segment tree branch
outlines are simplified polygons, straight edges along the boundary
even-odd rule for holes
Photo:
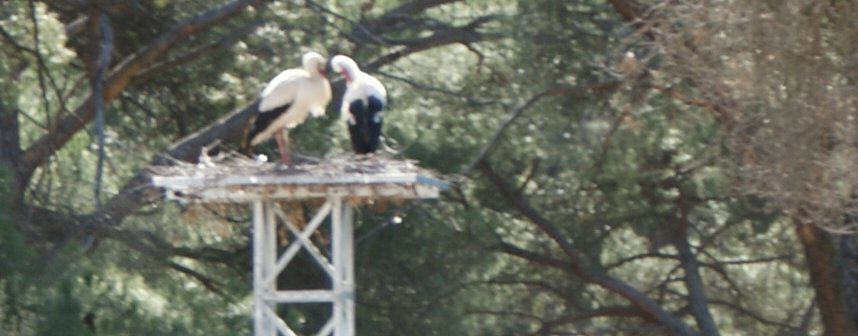
[[[567,238],[555,224],[546,218],[536,209],[531,207],[521,195],[514,192],[515,189],[511,186],[507,185],[505,181],[484,159],[478,163],[478,167],[481,171],[496,187],[500,192],[502,197],[520,213],[534,224],[553,241],[565,253],[567,257],[573,259],[572,264],[578,267],[586,264],[585,259],[572,247]]]
[[[129,232],[113,231],[111,238],[136,251],[168,267],[178,271],[195,279],[205,287],[210,290],[220,295],[225,295],[219,288],[222,284],[206,276],[199,272],[177,263],[169,259],[170,255],[168,250],[163,250],[158,246],[154,246],[144,243],[144,239],[137,239],[140,237],[131,236],[127,234]]]
[[[415,15],[423,12],[431,8],[452,3],[461,2],[464,0],[414,0],[400,5],[395,8],[390,10],[379,18],[379,21],[397,20],[398,19]]]
[[[257,111],[257,102],[254,102],[217,120],[205,128],[178,141],[165,151],[158,154],[150,161],[150,166],[172,165],[177,160],[191,162],[196,162],[202,148],[218,140],[231,141],[236,141],[240,138],[251,115]],[[161,191],[151,186],[148,167],[142,169],[121,188],[119,193],[106,202],[102,210],[90,215],[90,224],[96,231],[102,228],[116,225],[129,215],[145,205],[158,201],[162,198]]]
[[[45,73],[47,69],[45,66],[40,47],[41,41],[38,19],[36,15],[35,0],[29,0],[28,3],[29,11],[28,11],[33,29],[32,33],[33,43],[36,58],[39,65],[37,69],[38,80],[42,101],[44,105],[44,110],[48,124],[51,124],[50,107],[50,103],[47,96],[47,87],[45,83]]]
[[[119,93],[125,89],[132,79],[152,63],[165,55],[180,43],[190,37],[205,31],[243,12],[249,5],[260,0],[235,0],[225,5],[208,11],[195,17],[185,20],[136,53],[128,57],[114,68],[106,81],[104,95],[98,98],[105,104],[110,103]],[[72,114],[64,116],[61,120],[53,124],[50,130],[35,141],[24,153],[22,157],[22,168],[27,177],[51,155],[68,141],[88,123],[94,118],[95,112],[94,96],[91,94]]]
[[[36,42],[35,49],[23,46],[16,41],[13,36],[0,25],[0,37],[15,49],[21,54],[29,54],[34,57],[38,65],[37,73],[39,77],[40,87],[42,91],[42,96],[45,103],[45,111],[49,110],[47,95],[47,89],[45,84],[44,86],[44,78],[46,76],[62,108],[65,108],[65,99],[54,78],[54,77],[48,69],[47,64]],[[34,9],[31,9],[31,19],[34,20],[34,27],[36,27],[35,18],[33,13]],[[52,119],[50,115],[46,118],[49,123]],[[37,39],[38,35],[33,35]],[[40,124],[37,122],[33,119],[35,123]]]
[[[651,319],[639,309],[631,306],[609,306],[607,307],[601,307],[590,311],[570,313],[550,321],[542,323],[542,327],[531,335],[545,335],[549,333],[554,329],[563,325],[570,324],[584,320],[602,317],[637,317],[652,322],[656,322]]]
[[[168,148],[151,159],[148,167],[141,169],[129,180],[125,184],[116,195],[106,201],[102,209],[91,214],[84,216],[82,220],[84,226],[83,230],[88,234],[99,236],[104,234],[104,229],[118,225],[122,220],[142,207],[162,199],[162,193],[151,185],[150,181],[149,166],[172,165],[175,160],[194,162],[198,159],[201,148],[218,140],[226,142],[237,141],[242,135],[246,124],[250,116],[257,111],[257,100],[217,120],[206,127],[176,142]],[[38,223],[49,227],[55,223]],[[381,66],[388,63],[377,63]]]
[[[635,0],[609,0],[608,2],[612,5],[619,15],[620,14],[626,21],[635,21],[640,20],[643,16],[645,10],[645,6],[639,3]]]
[[[250,34],[259,27],[266,23],[264,20],[257,20],[235,30],[230,34],[218,40],[200,47],[181,55],[155,64],[143,70],[140,74],[136,76],[133,82],[141,81],[145,81],[149,78],[154,76],[159,73],[173,69],[183,64],[201,60],[199,56],[209,55],[214,52],[228,47],[233,45],[240,39]]]
[[[735,302],[724,300],[715,299],[711,299],[710,302],[713,306],[714,305],[722,306],[735,311],[741,314],[759,322],[766,325],[777,326],[787,329],[794,329],[795,327],[787,323],[773,320],[765,317],[761,315],[757,312],[747,308],[743,307]]]
[[[113,33],[107,14],[101,13],[98,16],[98,33],[101,37],[100,51],[96,63],[95,73],[91,80],[92,86],[92,95],[98,97],[103,95],[104,83],[104,79],[110,60],[111,53],[113,49]],[[104,161],[106,155],[105,150],[105,130],[104,111],[105,107],[102,101],[95,99],[95,124],[98,147],[98,155],[95,178],[94,191],[94,197],[98,208],[101,208],[101,189]]]
[[[688,240],[688,225],[687,210],[688,206],[682,193],[680,193],[678,204],[680,215],[678,226],[680,227],[674,234],[674,245],[677,250],[680,264],[684,273],[684,280],[688,293],[690,310],[704,336],[718,336],[720,334],[708,306],[708,300],[705,294],[705,287],[699,269],[699,265]]]
[[[496,147],[506,130],[512,126],[516,120],[540,100],[546,97],[553,96],[558,96],[576,93],[585,93],[591,90],[601,90],[608,89],[619,86],[622,82],[616,81],[606,82],[574,87],[560,88],[556,88],[543,91],[534,95],[513,111],[507,119],[495,132],[459,174],[463,176],[467,175],[479,164],[488,157],[491,151]]]
[[[471,23],[458,27],[446,27],[442,29],[434,31],[432,35],[425,37],[408,40],[391,41],[401,46],[394,51],[378,57],[368,63],[363,67],[371,72],[381,67],[382,65],[392,63],[408,55],[429,49],[441,46],[458,43],[463,44],[470,44],[484,41],[489,38],[495,38],[498,36],[479,32],[478,29],[484,24],[494,19],[494,16],[486,16],[475,19]]]
[[[561,289],[555,287],[550,283],[546,281],[531,280],[513,279],[491,279],[489,280],[477,282],[482,284],[504,286],[523,286],[531,288],[542,289],[540,290],[551,292],[561,297],[567,295]]]
[[[681,320],[664,309],[655,301],[637,289],[625,282],[613,277],[597,268],[590,265],[585,257],[575,250],[557,225],[541,215],[539,211],[531,206],[520,194],[514,194],[512,187],[508,185],[503,178],[495,172],[486,160],[482,160],[478,167],[481,171],[498,189],[502,198],[511,206],[529,220],[554,241],[564,253],[568,261],[558,263],[549,258],[543,261],[554,267],[559,267],[564,264],[570,266],[565,270],[577,276],[587,282],[595,284],[622,297],[658,323],[678,335],[699,335]]]
[[[654,253],[647,253],[635,255],[628,257],[623,258],[606,265],[603,267],[607,270],[613,269],[623,265],[627,263],[642,259],[650,258],[665,259],[671,259],[673,260],[678,259],[677,255],[652,252]]]
[[[521,258],[533,263],[539,264],[563,270],[568,270],[572,267],[570,264],[561,260],[553,258],[547,255],[540,254],[526,250],[508,243],[500,243],[499,250],[507,254]]]
[[[464,312],[465,315],[488,315],[505,317],[506,318],[511,317],[515,317],[524,318],[530,320],[534,320],[539,322],[543,322],[541,318],[533,313],[529,312],[521,312],[506,310],[480,309],[469,309]]]
[[[245,271],[246,267],[241,267],[240,265],[248,266],[245,262],[247,259],[245,254],[249,251],[247,245],[237,246],[235,250],[224,250],[208,246],[198,247],[190,247],[174,246],[159,236],[149,231],[139,230],[117,229],[108,229],[107,236],[116,240],[124,244],[128,241],[137,241],[144,240],[150,244],[153,249],[168,256],[173,256],[187,258],[206,262],[219,264],[240,271]]]
[[[479,106],[488,105],[498,103],[495,101],[488,101],[482,100],[474,96],[465,95],[458,91],[448,89],[440,87],[437,87],[415,81],[411,79],[393,74],[388,72],[377,70],[375,73],[384,77],[405,83],[416,89],[423,91],[434,92],[461,99],[472,105]]]

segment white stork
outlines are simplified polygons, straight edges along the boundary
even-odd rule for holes
[[[282,164],[290,165],[288,130],[300,124],[311,114],[315,117],[319,117],[325,114],[325,109],[331,98],[331,89],[328,81],[325,76],[326,59],[318,53],[308,52],[302,56],[302,68],[296,68],[285,70],[272,79],[262,91],[257,114],[253,117],[244,141],[244,148],[248,148],[269,139],[273,136],[277,142]]]
[[[346,56],[338,55],[333,57],[331,62],[333,70],[343,76],[347,84],[342,103],[341,116],[347,123],[353,149],[358,154],[365,154],[375,152],[379,146],[383,115],[387,100],[386,90],[379,80],[372,76],[361,71],[355,61]]]

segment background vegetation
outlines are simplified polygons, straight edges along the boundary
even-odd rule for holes
[[[849,1],[629,0],[303,0],[299,1],[11,0],[0,5],[0,330],[7,335],[250,335],[250,270],[248,213],[242,208],[185,208],[162,201],[160,193],[149,186],[147,166],[196,160],[202,147],[216,142],[234,149],[264,83],[283,69],[296,66],[303,51],[352,55],[365,70],[381,78],[393,97],[384,130],[387,144],[402,157],[416,160],[455,184],[441,200],[385,209],[361,208],[358,217],[358,333],[377,335],[855,335],[858,306],[858,248],[855,241],[856,103],[858,6]],[[292,133],[293,150],[314,157],[348,150],[336,98],[325,118],[311,120]],[[324,307],[283,311],[290,322],[309,334],[326,312]],[[321,281],[318,274],[295,272],[289,283],[310,287]]]

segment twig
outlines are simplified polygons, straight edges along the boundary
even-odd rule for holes
[[[481,106],[495,104],[498,102],[494,101],[484,101],[472,96],[467,96],[449,89],[437,87],[415,81],[411,79],[386,72],[377,70],[376,73],[382,76],[406,83],[415,88],[427,91],[436,92],[446,95],[462,99],[472,105]]]
[[[465,167],[459,174],[461,176],[466,176],[473,170],[476,165],[486,158],[489,153],[497,144],[505,131],[520,117],[535,104],[542,99],[549,96],[558,96],[571,93],[582,92],[589,90],[609,88],[620,84],[620,82],[613,81],[611,82],[599,83],[591,85],[566,88],[559,88],[551,89],[538,93],[530,98],[523,104],[514,110],[509,117],[496,131],[492,136],[477,153],[477,154]]]
[[[802,316],[800,325],[796,329],[793,335],[796,336],[804,336],[809,335],[810,324],[814,316],[813,311],[814,313],[816,303],[816,299],[814,298],[810,300],[810,303]]]
[[[21,54],[27,53],[32,55],[36,60],[39,67],[38,71],[40,78],[40,84],[43,94],[43,98],[47,105],[47,98],[45,94],[47,91],[44,85],[43,76],[46,76],[49,82],[53,88],[62,107],[62,108],[67,109],[65,105],[65,99],[59,89],[53,77],[49,71],[46,63],[39,50],[27,47],[20,44],[15,40],[13,36],[0,25],[0,37],[9,44]],[[50,123],[51,117],[47,117],[48,124],[45,124],[37,120],[32,116],[26,113],[20,113],[41,128],[49,129],[53,127]],[[36,46],[38,49],[38,42]]]
[[[45,75],[42,71],[48,71],[43,66],[40,44],[40,37],[38,19],[37,21],[35,4],[34,0],[28,0],[29,10],[29,14],[33,29],[32,35],[35,54],[39,64],[37,71],[40,90],[40,92],[44,106],[44,113],[46,114],[47,122],[50,126],[51,123],[50,108],[50,103],[47,96],[47,90],[45,82]]]
[[[342,20],[351,24],[358,30],[367,36],[375,42],[382,45],[386,45],[384,38],[374,32],[365,26],[362,22],[356,21],[333,11],[315,1],[311,0],[306,0],[307,7],[313,8],[317,9],[320,13],[328,14],[338,19]],[[345,36],[353,36],[353,33],[346,33],[341,30]]]
[[[250,34],[259,27],[267,22],[263,20],[256,20],[240,28],[231,30],[233,33],[210,43],[199,47],[186,53],[155,64],[147,68],[134,78],[134,82],[144,82],[156,75],[165,71],[170,70],[186,63],[199,61],[206,56],[211,55],[216,51],[227,48],[235,43],[240,39]]]
[[[631,306],[607,306],[593,309],[589,311],[567,314],[550,321],[542,321],[542,327],[538,330],[530,335],[547,335],[551,330],[560,326],[577,322],[577,321],[608,317],[637,317],[651,322],[655,322],[639,308]]]
[[[184,266],[172,261],[166,260],[168,261],[164,261],[165,265],[171,268],[187,275],[195,279],[200,283],[206,288],[215,293],[221,296],[226,296],[225,293],[218,288],[221,284],[215,280],[208,277],[199,272]]]

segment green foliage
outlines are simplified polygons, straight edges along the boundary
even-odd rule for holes
[[[23,317],[21,309],[29,291],[29,278],[33,273],[27,261],[31,258],[30,254],[19,231],[15,228],[7,218],[4,210],[0,215],[0,251],[0,282],[3,286],[2,293],[2,299],[3,325],[7,327],[18,324]]]
[[[86,329],[81,321],[81,305],[73,295],[73,284],[68,280],[63,280],[59,287],[59,293],[46,304],[46,312],[40,314],[43,316],[38,326],[37,335],[61,335],[79,336],[92,335],[92,333]]]
[[[34,335],[60,335],[81,336],[92,335],[82,321],[83,314],[80,299],[75,292],[75,277],[66,271],[72,266],[61,264],[60,260],[66,257],[66,251],[61,251],[53,263],[46,265],[39,265],[40,256],[35,256],[27,245],[17,226],[8,217],[5,208],[0,214],[0,286],[2,286],[0,309],[3,315],[0,327],[15,334],[29,335],[34,327],[28,321],[34,317],[38,320]],[[44,275],[51,274],[56,277],[49,278]]]
[[[736,155],[724,141],[725,127],[709,106],[683,98],[718,94],[666,64],[674,60],[605,1],[459,1],[410,16],[378,17],[408,1],[278,1],[254,8],[180,44],[136,76],[106,108],[106,159],[102,193],[111,198],[153,157],[172,144],[253,101],[267,81],[282,70],[297,66],[303,51],[350,54],[362,65],[390,56],[397,60],[374,71],[390,92],[390,109],[385,113],[384,141],[400,157],[415,160],[455,184],[439,201],[360,207],[357,218],[358,334],[381,335],[664,334],[661,324],[631,313],[585,318],[603,308],[624,308],[636,303],[582,275],[543,225],[547,221],[588,266],[639,291],[694,329],[684,272],[677,258],[676,239],[687,239],[698,262],[713,316],[724,335],[758,335],[791,333],[813,297],[791,224],[769,199],[735,185],[736,167],[724,163]],[[26,180],[25,207],[0,211],[0,323],[14,335],[91,335],[121,335],[250,335],[249,215],[245,209],[218,205],[188,208],[162,203],[148,205],[95,237],[82,230],[50,240],[30,228],[30,215],[61,214],[70,221],[86,220],[99,209],[92,191],[98,153],[92,124],[65,143]],[[70,1],[12,1],[0,7],[0,26],[19,46],[0,36],[0,113],[16,110],[22,149],[50,131],[50,124],[82,102],[89,92],[86,68],[93,51],[89,31],[75,31],[74,22],[88,13]],[[137,53],[174,25],[216,5],[206,0],[142,0],[106,7],[115,33],[114,66]],[[350,151],[336,96],[325,117],[310,120],[291,132],[293,151],[313,157]],[[478,30],[486,39],[477,43],[451,43],[412,52],[422,40],[454,36],[450,26],[463,26],[480,17],[492,17]],[[321,305],[306,309],[280,308],[287,321],[309,333],[324,322],[329,309]],[[0,158],[0,200],[13,194],[14,165]],[[291,286],[320,285],[326,277],[299,269],[285,283]],[[629,49],[638,55],[640,72],[620,74],[616,65]],[[563,266],[512,254],[512,247],[561,262]],[[385,20],[400,20],[390,29],[368,37],[366,31]],[[486,145],[491,148],[478,166],[468,166]],[[730,6],[714,4],[708,15],[716,16]],[[744,112],[766,112],[760,102]],[[494,143],[488,142],[519,112]],[[273,143],[259,149],[274,155]]]

